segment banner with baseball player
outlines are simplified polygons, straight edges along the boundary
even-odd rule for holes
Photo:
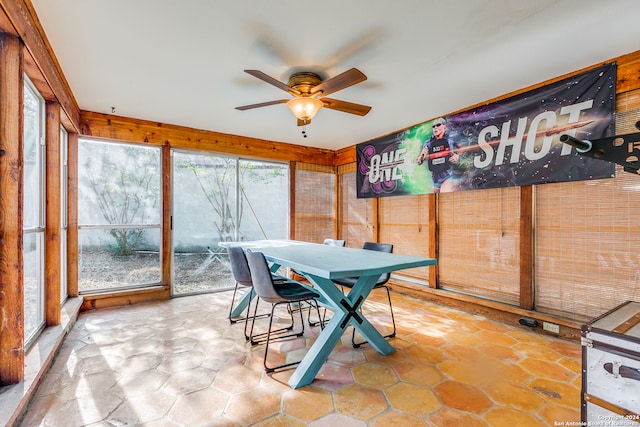
[[[582,139],[595,139],[615,135],[616,64],[608,64],[558,82],[484,106],[446,117],[440,117],[393,134],[357,145],[357,198],[365,198],[528,185],[613,177],[615,173],[614,164],[580,155],[570,146],[558,140],[563,133]]]

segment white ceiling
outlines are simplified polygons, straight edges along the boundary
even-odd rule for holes
[[[269,140],[334,149],[338,149],[381,136],[460,109],[640,49],[640,1],[634,0],[393,0],[81,0],[31,0],[81,109],[119,115]],[[236,106],[289,98],[286,93],[242,72],[246,69],[257,69],[285,83],[292,72],[307,69],[332,77],[354,66],[362,71],[369,80],[333,94],[332,98],[373,106],[365,118],[323,108],[307,129],[308,138],[303,138],[293,116],[284,103],[246,111],[234,110]]]

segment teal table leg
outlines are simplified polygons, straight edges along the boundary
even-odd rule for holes
[[[307,353],[294,372],[288,383],[291,387],[295,389],[311,383],[337,344],[348,325],[353,324],[378,352],[386,355],[396,351],[362,315],[360,307],[372,289],[377,277],[361,277],[349,294],[345,297],[330,280],[310,275],[309,280],[315,285],[314,289],[318,290],[328,301],[334,314],[331,319]]]
[[[362,322],[351,322],[354,326],[370,344],[374,348],[380,353],[386,355],[393,353],[395,350],[381,334],[362,315],[361,310],[362,304],[359,304],[357,311],[362,318]],[[372,290],[376,280],[379,276],[372,277],[360,277],[359,279],[348,295],[349,299],[353,301],[361,295],[362,295],[366,298]]]
[[[311,383],[342,336],[344,329],[340,327],[340,324],[346,316],[342,313],[334,313],[331,319],[307,353],[290,378],[288,383],[292,389],[296,389]]]
[[[232,310],[229,317],[232,318],[240,317],[242,313],[247,307],[252,299],[256,297],[256,292],[251,292],[250,288]]]

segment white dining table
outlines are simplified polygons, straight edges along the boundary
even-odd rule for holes
[[[436,265],[436,259],[319,244],[290,240],[260,240],[242,242],[220,242],[221,247],[239,246],[246,250],[262,252],[271,265],[273,273],[282,266],[291,268],[303,274],[320,295],[319,301],[324,307],[333,312],[332,317],[295,370],[288,383],[295,389],[311,383],[339,341],[348,325],[353,325],[378,353],[387,355],[396,351],[387,340],[374,328],[361,311],[362,305],[372,290],[377,280],[381,274],[409,268]],[[358,277],[357,282],[346,296],[331,280],[346,277]],[[231,314],[239,315],[250,300],[245,296]]]

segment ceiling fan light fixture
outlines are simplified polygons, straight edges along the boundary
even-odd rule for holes
[[[287,106],[298,119],[304,121],[310,121],[324,105],[323,102],[315,98],[309,97],[297,97],[292,99],[287,102]]]

